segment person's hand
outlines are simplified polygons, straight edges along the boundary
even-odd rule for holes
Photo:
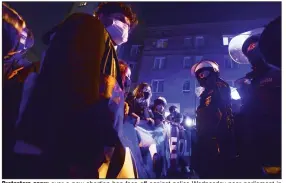
[[[151,118],[149,118],[145,119],[153,124],[155,123],[153,119]]]
[[[129,111],[129,106],[127,102],[124,102],[124,115],[128,115]]]

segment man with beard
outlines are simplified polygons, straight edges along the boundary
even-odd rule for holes
[[[127,172],[122,170],[127,152],[120,141],[118,133],[120,125],[123,121],[124,115],[124,100],[123,85],[116,50],[116,46],[127,42],[130,31],[137,24],[137,19],[131,8],[123,3],[115,2],[100,3],[95,16],[82,13],[74,13],[48,33],[49,47],[46,51],[41,70],[31,96],[17,127],[18,134],[17,139],[40,150],[38,155],[42,159],[37,168],[41,172],[37,175],[32,171],[33,167],[26,167],[26,171],[30,173],[30,178],[99,178],[98,169],[106,159],[109,163],[109,167],[105,177],[109,178],[124,177],[124,173],[128,174],[127,178],[137,177],[131,168]],[[110,156],[105,158],[107,151]],[[130,173],[135,175],[129,177]]]
[[[216,62],[208,60],[204,60],[192,66],[192,74],[195,75],[200,85],[204,90],[200,96],[200,103],[197,109],[197,128],[198,142],[197,146],[194,150],[193,159],[194,157],[194,168],[198,173],[201,178],[205,179],[226,178],[229,174],[228,169],[229,169],[228,165],[230,162],[231,158],[235,157],[233,144],[232,129],[233,122],[231,108],[231,100],[230,89],[227,83],[220,78],[219,77],[219,67]]]
[[[240,151],[243,169],[243,178],[265,178],[268,176],[271,178],[281,178],[281,99],[281,70],[273,65],[267,63],[261,54],[259,45],[260,33],[249,37],[244,43],[242,47],[242,51],[252,66],[252,71],[246,75],[246,77],[237,81],[238,86],[239,85],[244,98],[243,106],[241,109],[239,125]],[[280,63],[277,59],[276,63]]]

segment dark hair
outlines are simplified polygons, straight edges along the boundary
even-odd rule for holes
[[[141,83],[134,89],[133,94],[135,97],[139,97],[138,96],[142,91],[145,87],[149,87],[151,86],[147,83]]]
[[[99,3],[98,8],[96,14],[100,14],[109,15],[115,13],[121,13],[127,17],[130,20],[131,24],[131,28],[135,27],[138,23],[137,17],[135,13],[132,10],[130,6],[124,3],[120,2],[106,2],[102,3]]]
[[[125,76],[126,73],[129,67],[129,65],[125,62],[121,60],[119,60],[119,62],[120,72],[121,76]]]
[[[170,106],[169,109],[170,112],[172,112],[178,107],[174,106]]]

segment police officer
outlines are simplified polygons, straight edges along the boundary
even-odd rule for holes
[[[260,34],[250,36],[244,43],[242,47],[242,51],[252,66],[252,71],[246,75],[248,83],[246,99],[240,115],[242,116],[241,125],[241,140],[242,144],[241,151],[242,165],[249,168],[245,172],[245,178],[265,178],[265,176],[280,176],[281,158],[281,69],[267,63],[260,52],[259,45]]]
[[[225,178],[230,173],[226,173],[229,168],[228,164],[230,163],[231,158],[235,157],[232,130],[232,126],[233,122],[231,108],[231,98],[229,85],[219,77],[219,67],[216,62],[208,60],[203,60],[193,66],[191,72],[197,79],[200,85],[204,90],[200,96],[200,103],[197,109],[197,124],[198,142],[197,146],[194,150],[193,158],[195,159],[194,166],[195,170],[198,171],[200,178]]]

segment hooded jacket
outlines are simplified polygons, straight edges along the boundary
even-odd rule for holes
[[[53,37],[45,54],[41,68],[41,72],[38,77],[31,95],[17,127],[18,136],[17,139],[36,146],[43,150],[44,154],[48,154],[49,158],[57,159],[64,163],[88,166],[92,165],[94,172],[101,165],[105,146],[115,146],[122,149],[122,145],[119,139],[117,126],[119,127],[118,123],[123,122],[123,114],[124,98],[122,90],[122,84],[117,56],[112,42],[102,23],[97,18],[90,15],[77,13],[70,16],[53,30]],[[118,166],[106,174],[111,178],[116,178],[124,162],[125,150],[123,148],[118,155]],[[89,149],[83,152],[87,148]]]

